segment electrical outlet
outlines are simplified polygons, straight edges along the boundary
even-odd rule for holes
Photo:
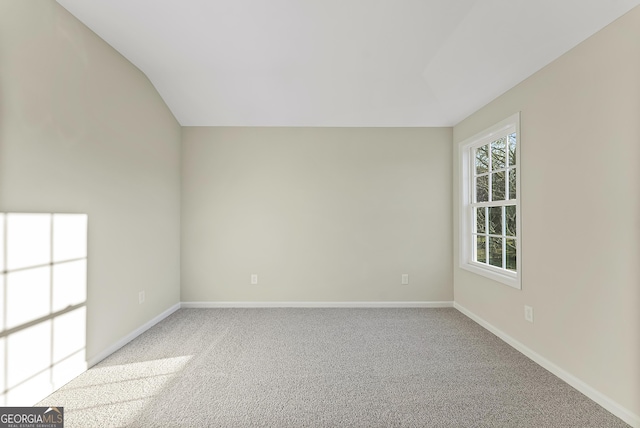
[[[534,321],[533,308],[530,306],[525,305],[524,308],[524,316],[526,321],[533,323]]]
[[[401,279],[401,284],[404,285],[408,285],[409,283],[409,274],[402,274]]]
[[[145,301],[145,291],[140,291],[139,294],[139,304],[143,304]]]
[[[258,275],[256,274],[251,274],[251,284],[254,285],[258,284]]]

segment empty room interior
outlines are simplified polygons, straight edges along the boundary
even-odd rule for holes
[[[0,409],[33,406],[63,412],[66,427],[317,426],[374,427],[640,427],[640,0],[534,1],[493,0],[305,1],[0,0]]]

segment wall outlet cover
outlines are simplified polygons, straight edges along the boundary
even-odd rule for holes
[[[533,323],[534,318],[533,317],[533,309],[531,306],[525,305],[524,308],[524,316],[526,321]]]

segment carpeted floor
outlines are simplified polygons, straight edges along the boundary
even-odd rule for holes
[[[627,425],[454,309],[181,309],[41,402],[41,406],[64,406],[66,427],[385,427],[623,427]]]

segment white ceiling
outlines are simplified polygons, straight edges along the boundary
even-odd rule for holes
[[[56,0],[145,73],[183,126],[452,126],[637,5],[639,0],[154,0]]]

